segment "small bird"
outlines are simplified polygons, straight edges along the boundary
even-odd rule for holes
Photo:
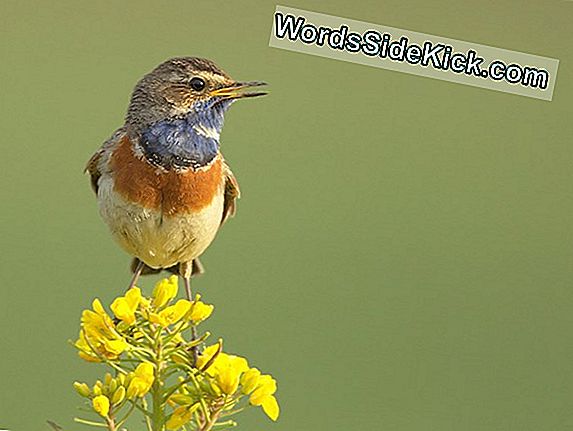
[[[266,91],[251,91],[252,88],[267,84],[261,81],[237,82],[208,59],[193,57],[182,57],[167,60],[143,77],[136,85],[132,93],[125,121],[89,160],[85,170],[90,174],[92,187],[96,194],[101,216],[122,248],[134,257],[131,267],[133,274],[129,287],[133,287],[141,274],[156,273],[164,269],[183,277],[188,298],[192,299],[190,277],[204,272],[199,258],[213,240],[222,224],[236,212],[236,201],[240,194],[238,183],[220,151],[220,139],[225,113],[232,103],[239,99],[266,95]]]

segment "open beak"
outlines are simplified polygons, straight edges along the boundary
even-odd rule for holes
[[[209,95],[219,97],[226,99],[234,99],[263,96],[267,94],[267,91],[247,91],[252,88],[267,85],[267,83],[262,81],[252,81],[248,82],[236,82],[228,86],[212,91]]]

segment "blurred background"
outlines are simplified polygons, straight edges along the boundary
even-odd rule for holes
[[[226,225],[203,259],[208,272],[193,284],[217,309],[209,325],[213,335],[225,337],[227,350],[243,355],[278,379],[282,417],[273,425],[257,408],[239,419],[241,430],[564,430],[573,428],[573,342],[573,291],[573,184],[571,34],[573,2],[335,1],[288,1],[288,6],[561,59],[553,101],[549,102],[269,48],[274,2],[259,1],[47,1],[3,0],[0,6],[1,87],[0,266],[3,277],[0,305],[0,429],[45,431],[47,418],[61,424],[66,431],[88,429],[71,421],[82,401],[71,386],[73,380],[94,381],[105,368],[82,362],[67,340],[76,339],[81,311],[97,296],[107,304],[128,285],[128,258],[112,240],[100,218],[83,166],[94,151],[121,124],[134,83],[169,56],[208,56],[236,79],[271,82],[271,96],[234,105],[228,114],[222,140],[224,153],[239,180],[243,194],[236,218]],[[149,293],[156,277],[139,283]]]

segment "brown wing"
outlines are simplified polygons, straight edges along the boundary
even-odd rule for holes
[[[224,195],[224,203],[223,214],[221,222],[221,225],[230,217],[234,216],[236,212],[236,201],[240,196],[240,192],[239,185],[235,177],[227,163],[224,163],[225,186]]]
[[[91,186],[97,196],[98,190],[98,181],[101,176],[100,167],[100,161],[101,157],[105,154],[105,152],[111,149],[125,133],[125,131],[123,127],[114,132],[114,134],[107,140],[103,144],[89,160],[84,170],[84,173],[89,173],[90,177]]]
[[[101,148],[90,158],[84,170],[85,173],[89,173],[90,177],[91,187],[97,196],[98,190],[98,181],[101,176],[98,165],[103,152]]]

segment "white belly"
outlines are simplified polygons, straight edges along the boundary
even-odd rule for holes
[[[101,216],[110,228],[113,236],[125,251],[141,260],[149,266],[155,268],[162,268],[169,267],[182,262],[188,262],[200,256],[213,240],[219,228],[222,216],[224,199],[223,189],[215,196],[210,204],[196,213],[164,217],[160,211],[146,209],[125,201],[114,189],[110,178],[102,176],[99,182],[98,199]]]

